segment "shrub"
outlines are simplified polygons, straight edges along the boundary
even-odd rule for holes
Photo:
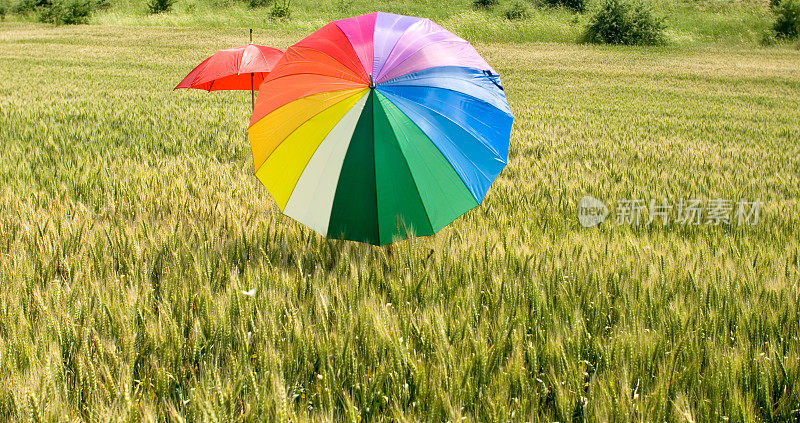
[[[149,0],[148,5],[148,9],[151,14],[156,14],[160,13],[169,12],[174,4],[176,0]]]
[[[790,39],[797,38],[800,34],[800,0],[782,0],[778,6],[774,10],[776,17],[773,27],[775,34],[778,38]]]
[[[773,31],[765,31],[762,35],[760,40],[760,44],[763,46],[770,46],[776,43],[777,41],[775,34]]]
[[[290,17],[291,13],[290,0],[284,0],[282,1],[276,0],[273,5],[270,11],[270,17],[274,19],[281,18],[286,18]]]
[[[11,9],[15,13],[25,15],[41,8],[51,6],[51,0],[21,0],[15,3]]]
[[[267,6],[271,4],[273,0],[248,0],[249,7],[252,8],[258,8]]]
[[[572,11],[582,13],[586,10],[586,0],[543,0],[544,4],[551,7],[563,7]]]
[[[480,8],[487,9],[497,5],[499,2],[499,0],[473,0],[473,6],[476,8]]]
[[[525,2],[521,1],[517,1],[512,3],[510,7],[505,11],[505,15],[507,19],[512,20],[519,20],[528,18],[530,15],[530,11],[529,7]]]
[[[600,9],[590,20],[582,37],[583,42],[631,45],[649,45],[662,43],[665,39],[663,34],[665,27],[663,18],[657,18],[644,6],[638,3],[632,4],[627,3],[622,0],[606,0]]]
[[[86,24],[97,5],[95,0],[56,0],[48,7],[42,8],[38,18],[42,22],[51,23],[59,25]]]

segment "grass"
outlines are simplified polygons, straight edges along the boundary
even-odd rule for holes
[[[430,17],[448,29],[474,42],[557,42],[570,43],[578,40],[588,19],[599,6],[600,0],[589,0],[586,14],[575,14],[562,9],[533,8],[527,20],[509,21],[503,14],[515,0],[504,0],[489,10],[474,9],[471,0],[456,0],[444,2],[431,0],[417,1],[327,0],[292,0],[291,5],[291,19],[270,19],[270,7],[250,8],[245,0],[179,0],[170,13],[148,14],[146,2],[134,0],[112,0],[111,6],[98,11],[92,19],[95,24],[115,26],[169,26],[210,28],[251,27],[274,34],[282,34],[295,37],[315,30],[329,21],[380,10],[388,12]],[[647,0],[657,15],[667,17],[669,42],[676,46],[760,44],[770,29],[773,18],[766,3],[758,0],[708,0],[700,2],[691,0]],[[6,19],[12,21],[32,21],[36,16],[9,15]]]
[[[282,215],[254,176],[245,129],[250,103],[247,93],[172,92],[172,87],[200,60],[215,49],[244,43],[244,29],[213,27],[168,27],[170,16],[148,18],[153,27],[102,25],[58,28],[19,22],[0,25],[0,374],[0,419],[15,421],[114,420],[412,420],[784,421],[800,417],[800,122],[800,51],[788,44],[765,49],[729,44],[632,48],[537,43],[479,42],[476,47],[501,74],[516,117],[509,162],[482,205],[436,235],[382,248],[324,239]],[[760,198],[765,204],[757,226],[578,226],[575,203],[588,193],[610,204],[623,198]],[[318,25],[301,19],[257,32],[259,43],[284,47],[300,39],[295,25]],[[128,22],[109,13],[95,18],[99,23]],[[255,288],[253,298],[240,293]]]

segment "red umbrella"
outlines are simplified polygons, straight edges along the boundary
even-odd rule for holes
[[[217,51],[214,55],[206,59],[190,72],[175,88],[192,88],[210,91],[229,90],[251,90],[251,99],[254,106],[254,88],[258,87],[284,53],[282,50],[270,47],[252,44],[252,29],[250,35],[251,40],[250,44]]]

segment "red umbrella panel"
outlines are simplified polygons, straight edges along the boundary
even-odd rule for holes
[[[174,89],[187,88],[201,89],[209,91],[232,90],[250,90],[259,87],[265,77],[284,54],[282,50],[271,47],[249,44],[219,51],[205,60],[190,72]]]

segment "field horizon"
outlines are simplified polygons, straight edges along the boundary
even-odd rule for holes
[[[576,43],[593,13],[600,7],[601,0],[588,0],[585,13],[574,13],[562,8],[535,7],[536,2],[522,1],[530,6],[529,15],[524,19],[510,20],[505,17],[505,11],[514,4],[514,0],[499,0],[496,5],[488,8],[475,7],[471,0],[455,0],[442,3],[430,0],[418,1],[382,1],[377,3],[367,0],[294,0],[289,2],[291,13],[289,18],[271,18],[270,12],[272,4],[279,0],[266,1],[262,7],[250,7],[246,1],[228,0],[181,0],[176,2],[168,13],[148,14],[147,3],[133,0],[113,0],[92,14],[88,23],[110,27],[119,26],[154,26],[183,27],[260,29],[271,35],[280,34],[295,36],[299,39],[330,21],[379,11],[431,18],[449,30],[472,42],[497,42],[514,43],[543,42]],[[690,47],[716,45],[757,47],[762,45],[771,28],[773,18],[767,0],[712,0],[705,2],[685,0],[637,0],[652,10],[656,17],[665,18],[667,46]],[[8,14],[5,19],[11,22],[35,22],[37,13],[22,14]],[[796,41],[773,41],[774,44],[800,47]]]

